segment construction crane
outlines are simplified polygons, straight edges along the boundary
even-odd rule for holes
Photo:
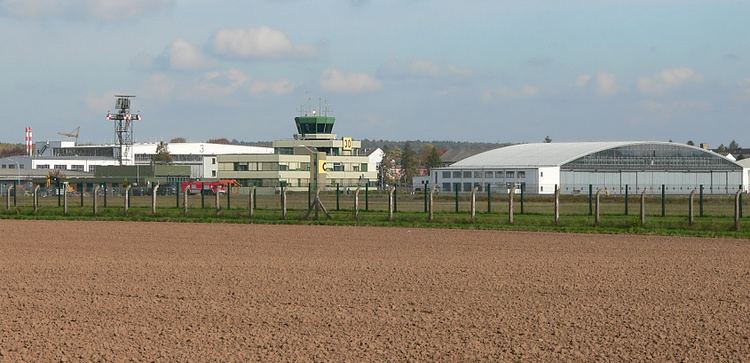
[[[59,135],[75,139],[76,146],[78,144],[78,140],[80,131],[80,126],[78,126],[78,127],[70,132],[58,132]]]

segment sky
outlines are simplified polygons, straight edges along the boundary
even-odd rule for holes
[[[196,142],[219,137],[249,141],[290,138],[294,131],[293,119],[306,100],[326,100],[337,118],[335,133],[360,139],[485,141],[489,142],[541,142],[547,135],[554,141],[641,140],[706,142],[714,146],[735,139],[742,146],[750,146],[748,131],[750,104],[750,1],[595,0],[453,0],[0,0],[0,104],[3,114],[0,142],[23,142],[24,127],[33,126],[36,140],[59,139],[57,132],[81,127],[81,142],[112,142],[113,126],[104,116],[114,105],[113,94],[136,94],[133,106],[144,118],[135,125],[136,141],[158,141],[180,136]]]

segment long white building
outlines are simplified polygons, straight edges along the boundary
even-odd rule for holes
[[[0,169],[21,169],[34,170],[43,169],[94,173],[98,166],[114,166],[119,165],[119,147],[114,145],[77,145],[73,142],[57,141],[39,142],[34,144],[34,156],[17,156],[0,159]],[[191,178],[209,179],[218,177],[218,169],[217,156],[229,154],[273,154],[273,148],[250,146],[203,143],[168,143],[167,148],[175,165],[189,165],[191,169]],[[125,158],[125,165],[147,165],[151,163],[158,147],[158,143],[138,143],[128,150],[132,154]]]
[[[661,193],[662,184],[666,193],[673,194],[687,193],[702,186],[706,194],[723,194],[732,193],[740,188],[747,190],[750,178],[750,170],[716,153],[696,147],[668,142],[634,142],[592,142],[523,144],[504,147],[478,154],[455,163],[451,166],[432,170],[428,182],[444,192],[469,192],[475,187],[484,190],[488,185],[495,190],[506,190],[511,186],[522,188],[529,194],[552,194],[557,184],[563,194],[588,193],[589,184],[593,190],[605,189],[614,194],[624,193],[626,187],[631,192]]]

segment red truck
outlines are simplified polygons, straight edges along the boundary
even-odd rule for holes
[[[181,183],[181,190],[183,193],[194,194],[199,194],[203,188],[204,189],[207,190],[214,194],[219,193],[225,193],[231,190],[232,187],[239,187],[239,183],[233,179],[228,180],[222,180],[209,182],[201,181],[186,181]]]

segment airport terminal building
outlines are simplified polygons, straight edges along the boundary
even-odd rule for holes
[[[506,190],[513,185],[530,194],[553,194],[557,184],[563,194],[588,193],[589,185],[595,190],[606,188],[609,193],[624,194],[626,187],[631,192],[661,193],[662,184],[668,194],[686,194],[702,185],[706,194],[732,194],[740,188],[747,189],[750,170],[716,153],[693,146],[666,142],[575,142],[571,143],[538,143],[514,145],[491,150],[462,160],[450,166],[432,170],[428,182],[443,192],[469,192],[475,187],[484,191],[489,184],[493,190]]]

